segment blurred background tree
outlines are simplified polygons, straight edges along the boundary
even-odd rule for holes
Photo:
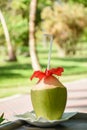
[[[87,27],[87,10],[83,5],[77,4],[69,5],[71,4],[65,4],[61,5],[57,4],[55,4],[51,7],[48,7],[44,8],[43,12],[42,10],[42,19],[45,21],[42,23],[42,27],[47,31],[45,32],[50,33],[54,36],[54,40],[57,45],[58,51],[59,56],[63,56],[71,54],[76,54],[77,46],[77,42],[78,44],[79,40],[81,37],[84,31]],[[49,11],[49,16],[48,14]]]
[[[32,0],[30,4],[30,12],[29,19],[30,17],[29,24],[29,41],[30,53],[32,66],[34,70],[40,70],[40,66],[37,55],[36,50],[36,42],[35,33],[35,29],[36,23],[35,25],[36,17],[37,4],[37,0]]]
[[[28,36],[29,30],[27,29],[29,29],[28,25],[29,17],[30,0],[22,0],[18,1],[14,0],[12,1],[6,0],[4,1],[0,0],[0,9],[1,9],[4,16],[7,24],[8,30],[10,34],[11,43],[13,44],[15,50],[19,55],[19,53],[21,54],[26,53],[24,54],[28,55],[28,38],[29,34]],[[49,0],[47,0],[45,3],[44,0],[38,0],[36,13],[35,28],[39,28],[38,27],[41,21],[41,17],[40,14],[42,9],[46,6],[48,6],[52,4],[53,3]],[[4,36],[1,24],[0,26],[0,37],[1,39],[0,44],[5,44]]]
[[[8,50],[8,54],[9,58],[8,60],[11,61],[16,61],[17,60],[16,57],[13,47],[10,40],[10,36],[8,30],[4,17],[1,11],[0,12],[0,19],[3,29],[5,36],[6,41]]]
[[[63,0],[64,2],[77,3],[84,4],[82,5],[87,6],[87,0]]]
[[[3,2],[0,0],[0,7],[3,13],[7,24],[8,30],[10,34],[11,43],[13,44],[14,48],[15,51],[19,53],[24,52],[28,52],[28,31],[29,33],[28,28],[28,23],[29,19],[28,16],[29,0],[25,0],[15,1],[16,0],[11,1],[7,0]],[[3,40],[5,44],[3,32],[1,25],[0,26],[0,30],[1,34],[0,32],[1,35],[0,36],[2,40],[1,39],[0,44],[4,43],[3,42]]]

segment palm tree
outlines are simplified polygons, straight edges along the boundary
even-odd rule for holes
[[[9,34],[7,26],[3,15],[0,9],[0,19],[4,32],[6,40],[7,47],[9,59],[9,61],[16,61],[17,60],[16,57],[13,47],[11,43]]]
[[[40,70],[40,66],[37,56],[36,49],[36,45],[35,32],[35,26],[36,12],[37,4],[37,0],[31,0],[29,14],[29,44],[30,50],[29,48],[32,65],[32,68],[35,70]]]

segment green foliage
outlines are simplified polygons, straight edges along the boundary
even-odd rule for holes
[[[2,2],[1,0],[0,1],[0,7],[3,13],[4,17],[5,18],[9,33],[10,33],[11,43],[14,44],[15,49],[18,50],[16,49],[20,47],[22,48],[26,46],[28,46],[29,30],[29,8],[30,0],[19,0],[21,1],[15,0],[11,1],[7,0]],[[41,11],[45,6],[52,5],[52,1],[48,0],[46,1],[42,0],[38,0],[37,10],[36,17],[36,27],[39,26],[39,25],[41,21],[41,17],[40,15]],[[6,45],[4,44],[5,42],[5,38],[3,30],[1,24],[0,26],[0,45]]]
[[[45,0],[47,1],[42,0],[38,0],[37,6],[36,17],[36,26],[40,26],[39,25],[41,21],[41,15],[40,15],[44,7],[50,6],[54,3],[53,2],[52,0]]]
[[[11,43],[15,45],[13,46],[17,48],[14,49],[16,49],[20,46],[28,46],[28,21],[29,21],[28,18],[29,16],[28,15],[29,5],[30,1],[28,0],[24,0],[16,1],[14,0],[9,2],[8,0],[7,0],[3,2],[2,1],[0,7],[1,7],[4,17],[5,18],[9,33],[10,33]],[[3,30],[1,24],[0,26],[0,44],[5,45],[4,42],[5,44],[5,38]],[[3,8],[4,6],[4,10]]]
[[[5,39],[3,29],[0,23],[0,45],[4,45],[2,44],[5,43]]]
[[[51,33],[54,37],[55,42],[58,44],[58,48],[61,49],[61,48],[63,49],[63,53],[68,54],[72,52],[74,55],[76,48],[76,44],[78,41],[80,37],[83,33],[84,30],[87,26],[87,9],[83,6],[79,4],[69,5],[71,4],[65,4],[61,6],[56,4],[55,6],[55,4],[51,7],[53,8],[49,7],[44,8],[44,9],[41,15],[42,15],[42,19],[45,21],[42,23],[42,27],[46,30],[47,33]],[[49,16],[48,14],[49,12]]]
[[[0,124],[5,120],[4,117],[4,113],[2,113],[2,115],[0,117]]]
[[[64,0],[71,3],[79,3],[85,5],[83,6],[87,6],[87,0]]]

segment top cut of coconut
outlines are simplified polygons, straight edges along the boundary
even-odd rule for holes
[[[46,72],[39,71],[35,71],[31,77],[30,79],[32,80],[34,78],[39,78],[39,80],[36,85],[31,88],[34,90],[38,90],[49,89],[58,87],[62,87],[63,85],[61,83],[54,75],[61,76],[63,71],[65,70],[61,67],[57,67],[59,68],[55,68],[48,70],[44,71]]]

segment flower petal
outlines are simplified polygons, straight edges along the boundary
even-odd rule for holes
[[[59,68],[54,68],[49,70],[45,69],[47,70],[44,72],[39,71],[35,71],[31,77],[30,76],[31,81],[34,77],[39,78],[40,81],[42,78],[50,76],[54,74],[54,75],[61,76],[62,74],[63,71],[64,73],[64,69],[61,67],[57,67]]]
[[[31,77],[30,78],[31,80],[35,77],[40,79],[41,80],[45,75],[46,74],[40,71],[35,71]]]

